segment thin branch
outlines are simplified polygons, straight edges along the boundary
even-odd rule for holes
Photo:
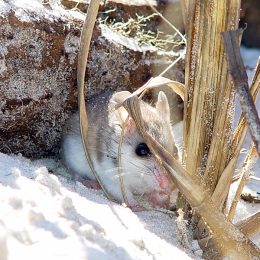
[[[260,203],[260,197],[255,195],[253,195],[249,193],[242,193],[241,195],[241,199],[250,203]]]
[[[234,86],[237,94],[240,101],[242,111],[250,131],[251,136],[257,149],[258,154],[260,157],[260,120],[252,97],[249,91],[248,80],[245,68],[242,59],[237,41],[239,30],[234,30],[236,31],[231,31],[223,33],[222,34],[226,56],[231,76],[233,80]]]
[[[184,52],[175,60],[163,71],[158,75],[161,76],[162,76],[168,71],[180,60],[184,58],[185,54],[185,52]]]

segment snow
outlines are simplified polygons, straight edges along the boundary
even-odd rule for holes
[[[66,171],[61,164],[53,159],[31,161],[21,156],[11,156],[0,153],[0,259],[57,259],[150,259],[201,259],[194,255],[187,249],[190,256],[181,249],[176,237],[175,217],[170,216],[160,212],[152,211],[146,211],[135,213],[129,209],[107,200],[101,191],[88,189],[78,182],[69,179]],[[201,252],[194,241],[192,247],[196,248],[196,252],[199,256]],[[49,172],[54,171],[62,175],[57,176]]]

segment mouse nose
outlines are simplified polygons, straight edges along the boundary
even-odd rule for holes
[[[158,183],[160,188],[163,190],[172,191],[173,183],[171,178],[167,173],[164,168],[160,168],[155,170],[155,177]]]

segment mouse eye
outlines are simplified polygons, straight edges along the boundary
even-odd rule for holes
[[[141,144],[137,144],[139,145],[137,146],[135,151],[138,156],[145,156],[150,155],[150,151],[148,147],[145,143],[139,143]]]

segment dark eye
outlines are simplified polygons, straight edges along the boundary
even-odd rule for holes
[[[138,156],[146,156],[150,154],[150,151],[148,147],[145,143],[139,143],[141,144],[137,144],[139,145],[137,146],[135,151]]]

